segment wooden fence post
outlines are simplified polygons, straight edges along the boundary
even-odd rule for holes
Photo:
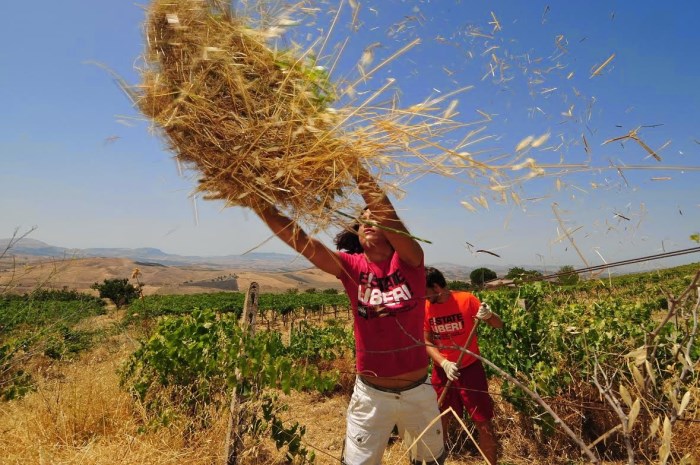
[[[226,465],[236,465],[239,456],[243,445],[244,420],[241,405],[246,399],[238,395],[237,387],[240,383],[240,372],[235,373],[236,382],[236,386],[234,386],[231,398],[229,420],[227,430],[225,451],[226,453]],[[259,287],[256,282],[252,282],[248,290],[245,301],[243,310],[239,322],[241,328],[251,336],[255,333],[256,318],[258,307],[258,301]]]
[[[239,321],[240,326],[245,330],[247,330],[251,335],[255,333],[255,326],[258,307],[258,301],[259,287],[256,282],[251,282],[244,304],[244,308]]]

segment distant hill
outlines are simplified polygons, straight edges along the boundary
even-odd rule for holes
[[[95,248],[75,249],[51,245],[36,239],[25,238],[12,246],[8,254],[22,256],[65,258],[124,258],[143,263],[176,266],[198,265],[225,268],[247,269],[261,271],[296,271],[309,268],[313,266],[310,262],[300,255],[273,253],[250,253],[243,255],[205,256],[185,256],[166,253],[156,248]],[[468,279],[469,273],[475,268],[448,263],[432,264],[453,280],[460,279]],[[5,250],[11,239],[0,239],[0,251]],[[492,268],[498,274],[500,268]]]
[[[342,289],[341,284],[336,278],[315,268],[303,257],[290,254],[264,253],[255,253],[217,257],[204,257],[172,255],[155,248],[108,248],[72,249],[50,245],[38,240],[25,238],[5,252],[5,260],[0,261],[0,288],[8,286],[18,292],[28,292],[40,285],[44,287],[76,289],[89,292],[91,285],[104,279],[129,277],[135,268],[140,268],[146,293],[172,294],[226,291],[246,289],[254,280],[267,292],[284,292],[290,289]],[[476,267],[445,262],[427,263],[441,270],[448,280],[470,281],[469,275]],[[484,265],[502,277],[515,265],[491,265]],[[0,239],[0,256],[10,243],[9,239]],[[521,266],[529,270],[534,269],[549,275],[557,270],[542,270],[535,266]]]
[[[51,245],[36,239],[25,238],[12,246],[9,254],[21,256],[64,258],[125,258],[144,264],[159,264],[169,266],[184,266],[197,265],[223,268],[248,269],[252,271],[289,272],[311,268],[313,265],[301,255],[274,253],[250,253],[243,255],[205,256],[185,256],[166,253],[156,248],[96,248],[74,249]],[[448,280],[469,281],[469,274],[475,269],[482,266],[469,266],[445,262],[427,264],[441,270]],[[500,276],[505,275],[511,267],[522,265],[507,265],[489,264],[484,266],[494,271]],[[9,243],[10,239],[0,239],[0,251],[4,250]],[[537,269],[536,267],[522,266],[527,269]]]
[[[173,266],[200,265],[224,268],[233,268],[263,271],[296,271],[309,268],[313,265],[300,255],[269,253],[249,253],[244,255],[206,256],[185,256],[166,253],[156,248],[96,248],[74,249],[50,245],[44,242],[34,239],[24,238],[12,246],[7,254],[11,255],[41,257],[66,258],[124,258],[140,262]],[[10,239],[0,239],[0,251],[4,250],[10,244]]]

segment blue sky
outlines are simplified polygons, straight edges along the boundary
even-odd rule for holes
[[[449,262],[472,266],[494,263],[503,265],[576,266],[593,265],[691,247],[690,235],[700,230],[700,61],[700,31],[694,23],[700,6],[690,1],[677,8],[655,1],[624,2],[454,1],[380,1],[360,3],[358,31],[348,26],[351,8],[346,4],[330,43],[351,36],[332,78],[339,81],[356,75],[355,66],[365,47],[377,42],[376,62],[418,37],[422,41],[365,84],[370,91],[390,76],[396,79],[402,105],[410,105],[468,84],[474,87],[459,96],[458,117],[467,122],[480,118],[478,110],[493,115],[484,132],[489,138],[469,148],[489,157],[501,154],[507,160],[534,158],[538,163],[583,165],[579,173],[567,168],[548,168],[546,175],[515,186],[522,203],[495,203],[484,179],[470,180],[466,174],[450,179],[431,174],[404,186],[407,195],[394,203],[412,232],[433,242],[425,245],[427,263]],[[121,0],[67,0],[60,2],[11,2],[5,6],[6,21],[0,32],[0,88],[4,116],[0,131],[0,238],[37,226],[30,237],[63,247],[157,247],[166,252],[187,255],[235,255],[256,247],[261,252],[290,252],[276,239],[266,242],[270,232],[248,211],[190,199],[194,180],[179,175],[169,152],[116,84],[107,67],[134,85],[140,80],[135,67],[143,50],[143,6]],[[633,140],[603,144],[636,128],[640,138],[662,158],[658,162]],[[524,137],[550,134],[548,142],[523,154],[515,150]],[[337,2],[323,3],[315,28],[326,30]],[[489,63],[507,63],[506,81],[488,75]],[[657,264],[698,261],[697,254]],[[489,209],[475,205],[473,198],[484,195]],[[591,74],[614,53],[614,58],[595,77]],[[502,258],[476,253],[477,249],[491,250]],[[462,200],[477,206],[476,213],[464,208]],[[562,236],[567,227],[576,246]],[[625,166],[622,177],[612,166]]]

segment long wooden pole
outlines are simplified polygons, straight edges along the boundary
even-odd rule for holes
[[[462,349],[468,349],[470,345],[477,333],[477,328],[480,322],[479,318],[474,318],[474,324]],[[438,406],[441,406],[443,402],[452,383],[452,380],[448,380],[438,400]],[[459,356],[456,362],[458,368],[459,368],[465,353],[464,351],[461,351]]]

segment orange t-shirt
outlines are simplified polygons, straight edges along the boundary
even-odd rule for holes
[[[431,333],[433,342],[443,356],[455,363],[462,352],[458,349],[464,346],[475,323],[474,318],[480,306],[480,302],[477,297],[470,293],[459,291],[452,291],[446,303],[437,303],[433,304],[426,300],[424,331]],[[475,361],[474,357],[465,353],[462,359],[460,368],[466,367]],[[476,334],[467,349],[472,352],[480,355]]]

